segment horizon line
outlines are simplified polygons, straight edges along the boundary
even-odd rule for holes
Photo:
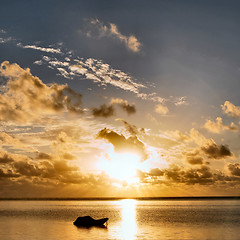
[[[73,198],[74,197],[69,198],[59,197],[18,197],[0,198],[0,201],[25,200],[28,201],[40,200],[38,201],[87,201],[85,200],[92,201],[113,201],[130,199],[135,200],[239,200],[240,196],[181,196],[175,197],[171,196],[173,197],[83,197],[77,198],[79,197]]]

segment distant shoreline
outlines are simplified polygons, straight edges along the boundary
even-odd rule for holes
[[[148,197],[124,198],[118,197],[120,198],[114,197],[92,198],[0,198],[0,201],[114,201],[130,199],[142,201],[162,200],[162,201],[166,200],[179,201],[200,200],[240,200],[240,196],[197,196],[195,197]]]

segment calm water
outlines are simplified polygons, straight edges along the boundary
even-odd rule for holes
[[[125,240],[142,239],[159,239],[163,240],[168,239],[186,239],[203,240],[207,239],[226,240],[240,240],[240,200],[214,201],[149,201],[121,200],[119,201],[0,201],[0,240],[67,240],[94,239],[98,240],[117,239]],[[77,218],[77,216],[90,215],[94,218],[109,217],[108,228],[78,228],[71,223]]]

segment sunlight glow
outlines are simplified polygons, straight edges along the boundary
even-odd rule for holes
[[[125,182],[127,184],[135,183],[138,180],[136,175],[137,171],[140,167],[141,162],[140,161],[140,156],[137,155],[132,153],[117,153],[113,151],[109,151],[107,155],[101,159],[99,166],[99,168],[107,173],[110,177],[119,181]]]

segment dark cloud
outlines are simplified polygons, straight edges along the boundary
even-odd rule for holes
[[[64,158],[62,159],[69,160],[73,160],[77,158],[73,155],[69,153],[64,153],[62,157]]]
[[[237,180],[225,175],[221,172],[213,172],[210,168],[206,166],[202,166],[198,168],[185,169],[178,166],[171,166],[168,168],[164,169],[160,169],[158,168],[152,169],[148,172],[145,172],[139,171],[138,174],[139,179],[144,183],[155,184],[164,184],[168,185],[175,184],[182,184],[193,185],[197,184],[202,185],[206,185],[218,183],[225,183],[228,181],[233,181]]]
[[[92,114],[96,117],[106,117],[104,118],[110,117],[114,115],[116,110],[115,111],[115,107],[116,105],[121,107],[123,110],[129,114],[133,114],[136,113],[136,108],[134,104],[129,104],[128,101],[121,99],[112,99],[110,105],[108,106],[105,104],[101,105],[99,108],[93,108],[92,110]]]
[[[93,108],[92,110],[92,114],[96,117],[105,117],[105,118],[113,116],[115,114],[115,110],[113,106],[112,105],[108,106],[104,104],[102,105],[98,108]]]
[[[136,109],[135,105],[131,104],[128,104],[125,103],[121,104],[121,106],[123,109],[124,110],[129,114],[131,114],[136,113]]]
[[[163,176],[164,174],[164,172],[158,168],[153,168],[155,169],[151,169],[149,172],[149,176]]]
[[[138,134],[138,130],[136,126],[131,124],[126,121],[122,119],[120,119],[124,124],[124,125],[126,129],[132,136],[136,136]]]
[[[15,172],[23,176],[40,176],[42,173],[41,169],[35,164],[30,162],[24,161],[16,161],[13,163],[13,167],[15,171]]]
[[[39,159],[52,159],[51,155],[50,155],[46,153],[45,153],[42,152],[38,153],[36,158]]]
[[[127,103],[129,102],[126,100],[124,100],[120,98],[115,98],[117,99],[112,99],[111,102],[112,106],[114,104],[119,106],[125,111],[129,114],[133,114],[136,113],[136,108],[134,104]]]
[[[202,165],[204,164],[204,160],[200,155],[199,151],[193,151],[195,152],[190,152],[186,154],[186,158],[187,162],[193,165]]]
[[[10,169],[4,171],[4,170],[0,168],[0,180],[3,178],[16,178],[20,177],[20,174],[17,174],[15,173]]]
[[[185,172],[178,167],[179,166],[175,166],[170,168],[165,170],[164,173],[164,174],[166,177],[174,182],[181,182],[183,181],[183,177],[185,173]]]
[[[240,177],[240,164],[238,163],[234,163],[236,164],[230,164],[229,163],[228,168],[230,172],[233,176],[237,176]]]
[[[86,174],[81,174],[79,167],[75,166],[69,165],[67,161],[63,160],[52,160],[50,155],[43,153],[41,153],[35,158],[39,160],[37,161],[23,156],[23,160],[17,160],[20,156],[15,155],[16,159],[11,158],[11,160],[5,161],[4,168],[0,169],[0,179],[7,179],[18,184],[18,181],[29,181],[34,182],[40,185],[47,181],[50,185],[65,184],[80,184],[84,183],[89,184],[96,184],[100,183],[103,179],[100,179],[98,175]],[[69,155],[65,155],[65,158],[73,158]],[[41,161],[40,159],[48,159],[48,160]],[[22,180],[16,180],[16,178],[20,179]]]
[[[195,165],[200,165],[204,164],[204,159],[201,157],[188,157],[187,160],[190,164]]]
[[[3,156],[0,156],[0,164],[5,164],[9,163],[14,162],[14,159],[6,153],[4,153]]]
[[[107,140],[113,145],[115,150],[118,152],[132,152],[137,154],[141,156],[143,161],[144,160],[147,158],[147,153],[145,147],[145,146],[136,136],[132,136],[128,138],[124,138],[126,137],[115,132],[105,128],[98,132],[98,138],[102,138]]]
[[[213,173],[212,173],[210,168],[205,166],[200,167],[202,168],[195,169],[191,169],[186,171],[184,177],[184,182],[186,182],[188,184],[196,184],[194,183],[204,184],[211,183],[215,181],[213,177]]]
[[[232,156],[232,154],[228,146],[224,145],[218,145],[214,143],[212,143],[202,147],[201,146],[201,150],[210,158],[217,159],[223,159],[221,158]]]

